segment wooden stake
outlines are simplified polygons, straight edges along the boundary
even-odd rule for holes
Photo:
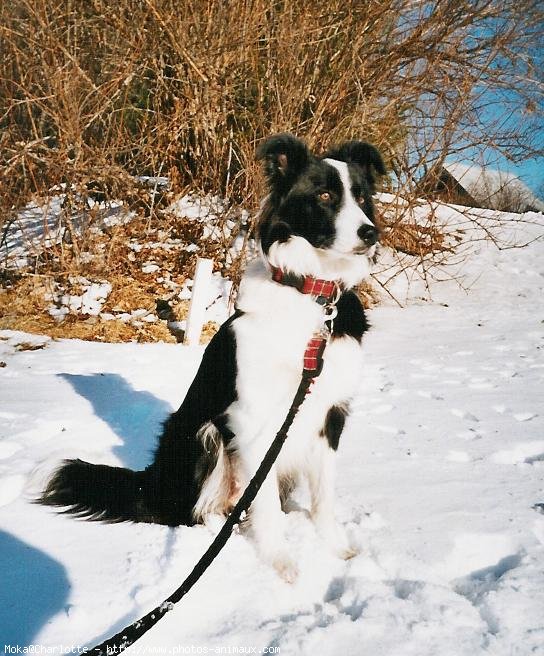
[[[195,273],[192,293],[188,315],[187,319],[184,343],[188,345],[198,345],[205,317],[206,306],[209,300],[210,285],[213,267],[213,261],[209,259],[198,258]]]

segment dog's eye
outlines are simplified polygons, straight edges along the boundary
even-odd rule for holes
[[[365,199],[364,196],[360,195],[356,197],[356,201],[359,205],[363,205],[365,203]]]
[[[323,202],[327,203],[331,201],[332,199],[331,194],[328,192],[323,192],[319,194],[319,199]]]

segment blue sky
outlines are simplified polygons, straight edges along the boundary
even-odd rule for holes
[[[514,173],[538,196],[544,200],[544,167],[544,158],[539,158],[516,164],[509,162],[504,158],[499,156],[495,167],[505,171]]]
[[[529,111],[524,104],[524,99],[512,90],[492,90],[488,89],[479,97],[475,111],[480,120],[480,129],[484,131],[488,127],[492,142],[496,140],[503,143],[502,153],[488,146],[484,151],[469,147],[462,158],[462,162],[484,164],[491,168],[515,174],[536,194],[544,201],[544,155],[518,161],[528,151],[524,146],[509,147],[508,142],[515,143],[516,139],[511,135],[517,133],[521,139],[530,143],[534,151],[544,152],[544,113],[541,104],[541,96],[535,91],[533,110]],[[504,135],[500,136],[502,130]]]

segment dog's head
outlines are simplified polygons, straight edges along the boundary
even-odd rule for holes
[[[270,191],[263,207],[259,228],[259,234],[264,255],[272,265],[300,274],[339,280],[350,287],[360,281],[369,271],[368,261],[374,254],[379,234],[374,222],[372,195],[375,189],[375,175],[385,174],[385,167],[380,154],[374,146],[360,141],[351,141],[331,150],[319,157],[312,155],[305,144],[290,134],[279,134],[269,138],[258,148],[257,157],[263,160]]]

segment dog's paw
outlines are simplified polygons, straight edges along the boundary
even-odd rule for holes
[[[348,560],[358,555],[359,550],[356,546],[351,544],[344,528],[339,524],[335,522],[333,523],[321,524],[316,526],[318,532],[329,548],[334,555],[344,560]]]
[[[348,544],[348,546],[335,551],[336,555],[340,558],[344,560],[348,560],[360,554],[360,550],[356,547]]]
[[[295,582],[298,576],[298,566],[294,559],[286,553],[280,552],[275,554],[269,558],[269,562],[281,578],[286,582],[291,584]]]
[[[298,567],[295,561],[288,556],[281,556],[274,560],[273,565],[279,576],[286,582],[291,584],[295,582],[298,576]]]
[[[327,540],[329,547],[334,555],[344,560],[348,560],[358,555],[360,551],[355,545],[351,545],[343,530],[342,531],[342,535],[340,539],[337,535],[336,538]]]

